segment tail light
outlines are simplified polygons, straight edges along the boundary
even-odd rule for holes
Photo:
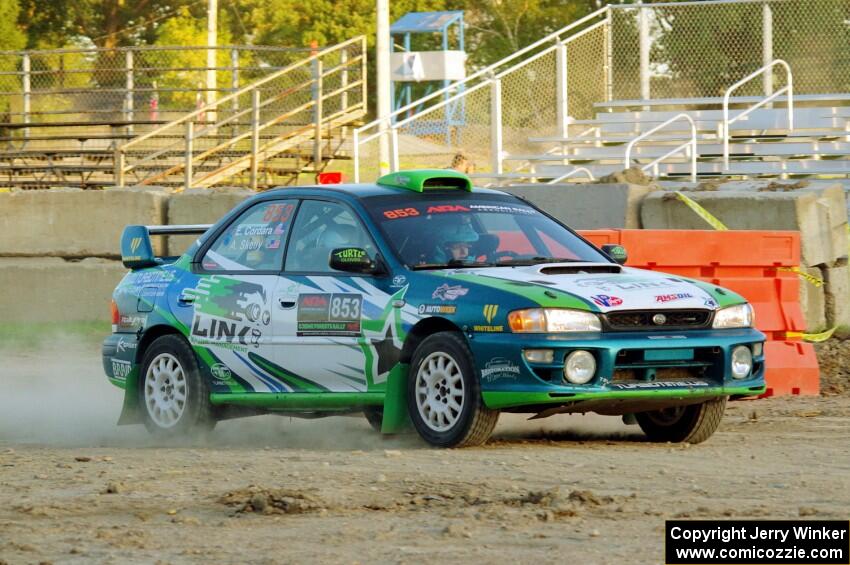
[[[113,298],[110,305],[111,311],[111,315],[112,333],[117,332],[118,327],[120,319],[120,314],[116,303]]]

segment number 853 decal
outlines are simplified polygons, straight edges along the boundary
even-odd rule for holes
[[[297,335],[360,335],[361,327],[362,295],[350,293],[323,294],[301,294],[298,299],[297,330]]]

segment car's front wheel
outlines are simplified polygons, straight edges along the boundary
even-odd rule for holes
[[[660,442],[686,442],[694,444],[707,440],[717,429],[725,411],[726,397],[721,397],[698,404],[674,407],[639,413],[635,415],[638,423],[651,441]]]
[[[195,357],[189,345],[180,337],[173,335],[165,335],[154,340],[146,351],[142,362],[141,371],[139,398],[145,426],[151,433],[162,436],[174,437],[211,430],[216,423],[212,413],[212,406],[209,399],[209,388],[202,377]]]
[[[471,351],[462,336],[455,332],[440,332],[426,338],[417,348],[411,362],[407,388],[407,399],[409,414],[416,430],[425,441],[432,445],[440,447],[459,447],[484,444],[490,436],[499,416],[499,411],[489,409],[484,405]]]

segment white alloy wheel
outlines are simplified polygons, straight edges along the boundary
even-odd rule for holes
[[[440,350],[427,356],[420,365],[415,382],[416,402],[419,413],[425,424],[434,431],[441,432],[451,429],[457,422],[460,417],[465,401],[465,393],[463,379],[458,363],[448,354]]]
[[[177,358],[170,353],[161,353],[155,357],[149,365],[145,376],[144,391],[144,399],[148,414],[153,423],[160,428],[171,428],[177,424],[184,412],[187,398],[187,382],[184,370]]]

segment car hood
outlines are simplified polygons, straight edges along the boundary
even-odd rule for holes
[[[517,294],[524,294],[524,288],[533,287],[551,289],[553,295],[567,293],[586,303],[589,309],[604,312],[616,310],[667,309],[713,309],[730,304],[744,302],[740,296],[711,285],[670,274],[625,267],[608,263],[560,263],[515,267],[500,267],[461,269],[447,275],[464,281],[499,287]]]

